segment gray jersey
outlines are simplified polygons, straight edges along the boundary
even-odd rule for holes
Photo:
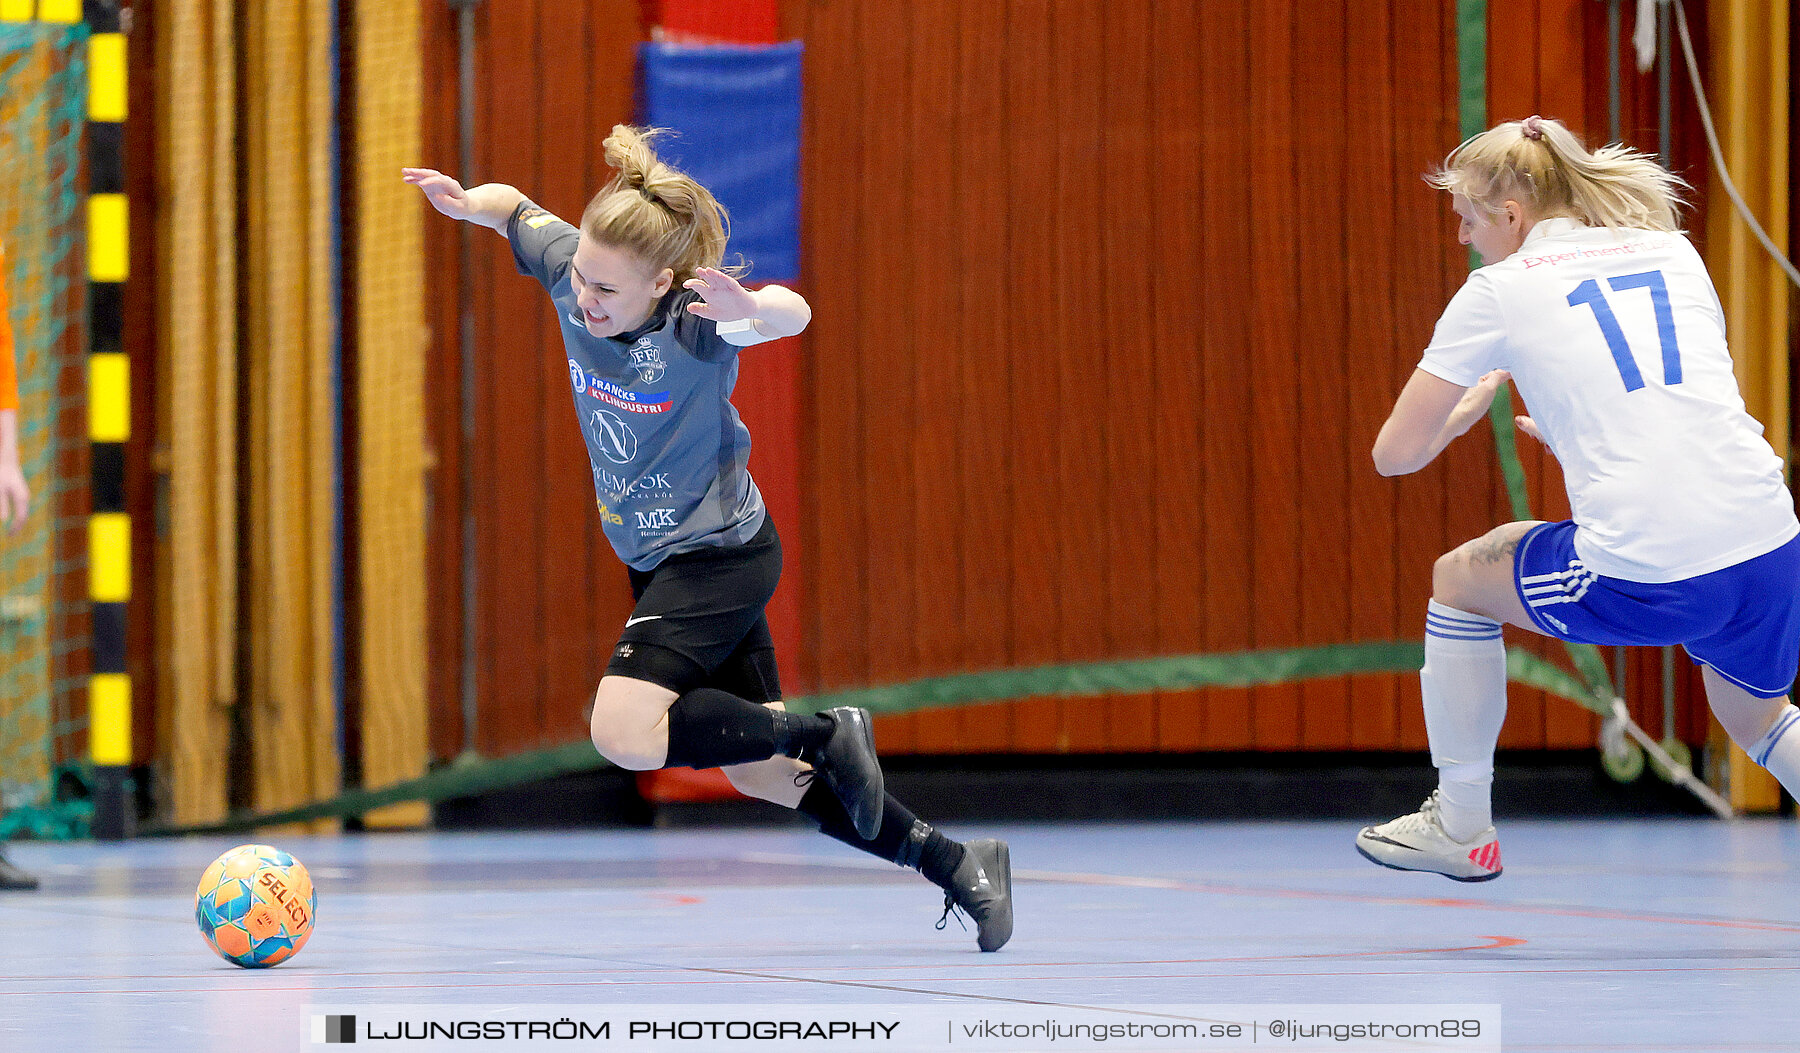
[[[579,238],[579,230],[526,201],[513,213],[506,230],[519,271],[538,280],[551,295],[562,332],[576,411],[590,458],[604,532],[621,560],[637,570],[651,570],[672,554],[747,543],[761,527],[767,511],[749,472],[750,435],[729,400],[738,375],[737,347],[718,337],[716,324],[685,311],[698,294],[678,288],[665,295],[644,327],[618,337],[602,338],[587,334],[568,273]]]

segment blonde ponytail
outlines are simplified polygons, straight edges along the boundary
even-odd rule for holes
[[[1428,184],[1460,196],[1491,215],[1500,212],[1506,199],[1518,201],[1539,218],[1571,216],[1587,225],[1671,231],[1680,231],[1678,211],[1682,203],[1680,195],[1690,184],[1663,167],[1655,158],[1620,144],[1609,144],[1591,152],[1559,121],[1533,116],[1522,121],[1506,122],[1466,140],[1450,153],[1441,167],[1425,177]]]
[[[672,271],[677,286],[701,267],[721,268],[729,230],[729,214],[707,189],[686,174],[658,159],[652,145],[664,129],[643,129],[620,124],[603,143],[606,163],[616,171],[612,179],[587,205],[579,228],[593,241],[627,251],[639,258],[653,273],[666,268]]]

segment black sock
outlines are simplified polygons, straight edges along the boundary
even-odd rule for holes
[[[669,741],[665,767],[708,768],[764,760],[777,754],[776,711],[717,689],[697,688],[679,697],[668,711]]]
[[[966,852],[960,843],[945,837],[919,819],[890,794],[885,796],[882,821],[875,838],[866,840],[857,834],[847,813],[834,793],[820,781],[815,781],[797,806],[797,810],[819,822],[821,832],[854,847],[902,866],[911,866],[939,887],[948,887],[955,870]]]
[[[775,752],[796,759],[812,760],[814,751],[828,742],[837,727],[830,719],[818,714],[790,713],[780,710],[771,709],[774,719]]]

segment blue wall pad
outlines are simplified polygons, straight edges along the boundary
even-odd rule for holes
[[[749,283],[791,282],[799,278],[799,166],[802,53],[801,41],[778,44],[699,46],[646,43],[639,47],[640,122],[680,133],[658,143],[658,156],[689,173],[713,191],[730,213],[732,224],[728,263],[740,254],[752,263]]]

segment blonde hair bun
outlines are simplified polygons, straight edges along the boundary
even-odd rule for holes
[[[1520,121],[1508,121],[1467,139],[1450,153],[1441,166],[1425,177],[1429,185],[1457,194],[1491,215],[1499,213],[1508,199],[1524,204],[1538,218],[1569,216],[1589,225],[1679,232],[1680,193],[1692,187],[1651,156],[1614,143],[1591,151],[1560,121],[1533,115]]]

